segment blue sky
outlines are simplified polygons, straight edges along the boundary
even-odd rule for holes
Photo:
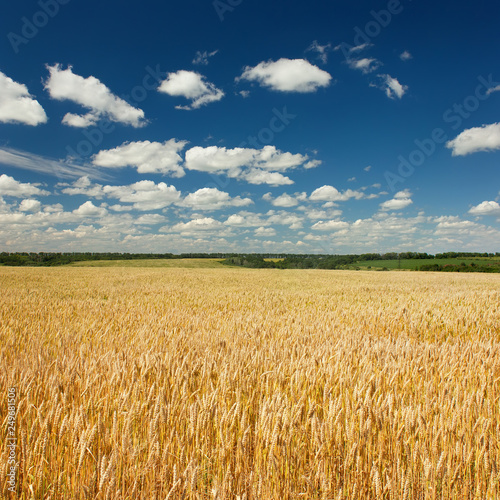
[[[25,0],[4,5],[0,22],[0,251],[234,252],[347,253],[398,251],[500,251],[500,33],[500,4],[489,1],[408,1],[185,0],[181,2],[97,0]]]

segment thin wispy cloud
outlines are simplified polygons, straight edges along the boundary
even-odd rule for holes
[[[11,148],[4,147],[0,149],[0,164],[13,168],[17,168],[51,176],[67,179],[78,178],[86,175],[92,178],[103,180],[110,179],[110,176],[105,174],[91,165],[81,165],[76,163],[70,159],[59,160]]]

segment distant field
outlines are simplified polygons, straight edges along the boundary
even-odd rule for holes
[[[149,259],[127,260],[110,260],[88,261],[76,262],[69,265],[69,267],[122,267],[145,268],[221,268],[225,267],[221,262],[222,259],[196,259]]]
[[[15,388],[17,491],[11,496],[7,490],[8,452],[0,452],[0,499],[51,500],[121,499],[202,500],[400,500],[469,499],[496,500],[500,498],[500,275],[449,273],[252,269],[230,268],[212,260],[188,260],[100,262],[48,268],[0,268],[0,289],[0,443],[8,443],[8,389]]]
[[[500,264],[500,259],[484,258],[474,258],[470,259],[464,258],[450,258],[448,259],[402,259],[400,262],[400,268],[403,269],[414,270],[419,268],[420,266],[429,264],[450,265],[459,265],[463,262],[467,265],[474,263],[477,265]],[[352,266],[377,268],[399,269],[399,260],[373,260],[371,261],[362,261],[354,264]]]

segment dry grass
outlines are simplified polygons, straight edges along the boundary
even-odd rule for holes
[[[1,269],[0,309],[0,421],[6,422],[8,386],[18,389],[18,498],[27,499],[323,499],[500,499],[500,281],[498,276],[441,274],[217,269],[156,269],[113,268]],[[0,459],[0,491],[8,499],[5,452]],[[1,427],[0,438],[5,441],[6,424]]]

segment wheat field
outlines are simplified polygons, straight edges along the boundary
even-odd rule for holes
[[[76,268],[25,269],[0,267],[0,414],[2,443],[7,439],[7,396],[9,388],[16,388],[17,470],[15,492],[8,491],[8,454],[3,447],[0,464],[2,498],[41,499],[446,499],[500,499],[500,278],[494,275],[399,272],[145,268]]]

